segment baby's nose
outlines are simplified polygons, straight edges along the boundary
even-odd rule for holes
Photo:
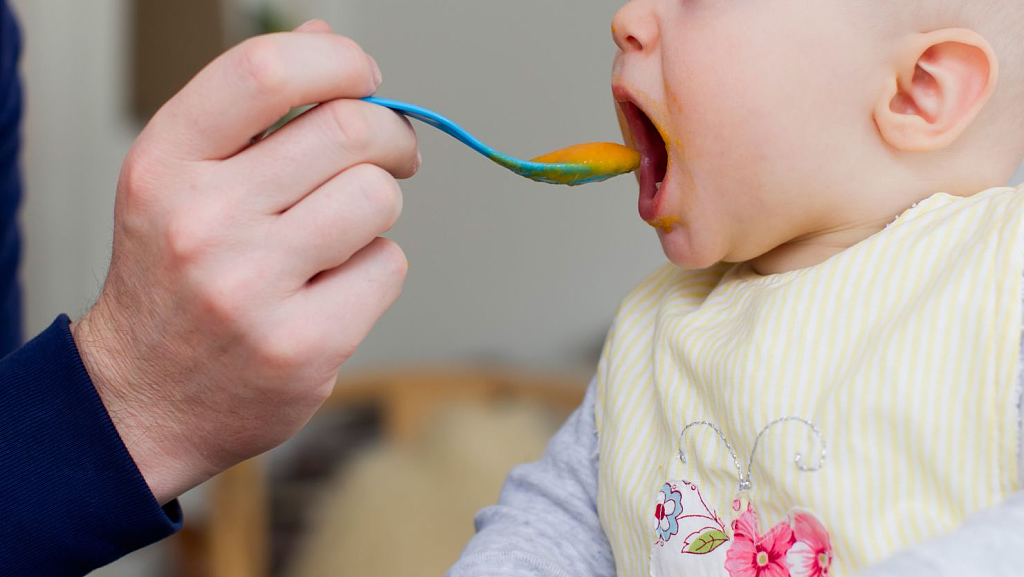
[[[612,32],[615,43],[623,52],[642,52],[651,50],[657,45],[659,30],[652,0],[631,0],[617,12],[612,21]]]

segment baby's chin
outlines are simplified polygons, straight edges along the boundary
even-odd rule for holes
[[[723,247],[723,243],[715,241],[707,235],[686,226],[678,220],[669,217],[649,224],[655,227],[664,253],[673,264],[683,269],[694,270],[707,268],[725,260],[729,252]]]

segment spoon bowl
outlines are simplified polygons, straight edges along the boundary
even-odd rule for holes
[[[451,120],[437,113],[410,103],[376,97],[365,97],[364,101],[383,106],[432,126],[451,136],[496,163],[521,176],[540,182],[573,186],[602,181],[637,170],[641,161],[639,153],[622,145],[611,143],[594,143],[579,145],[544,155],[530,161],[518,159],[502,153],[488,146]]]

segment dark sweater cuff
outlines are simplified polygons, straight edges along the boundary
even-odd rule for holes
[[[71,334],[67,315],[61,315],[49,328],[20,349],[0,361],[0,564],[3,574],[47,576],[80,575],[175,533],[181,527],[182,515],[177,501],[160,507],[122,441],[84,367]]]

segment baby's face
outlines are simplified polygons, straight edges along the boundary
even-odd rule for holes
[[[666,255],[679,266],[698,269],[721,261],[738,262],[752,259],[794,239],[805,238],[841,226],[851,203],[848,192],[866,168],[860,165],[859,151],[876,137],[870,110],[885,78],[870,65],[878,57],[862,13],[845,0],[631,0],[613,20],[613,35],[620,50],[615,60],[612,86],[626,138],[645,157],[638,175],[640,216],[657,228]]]

